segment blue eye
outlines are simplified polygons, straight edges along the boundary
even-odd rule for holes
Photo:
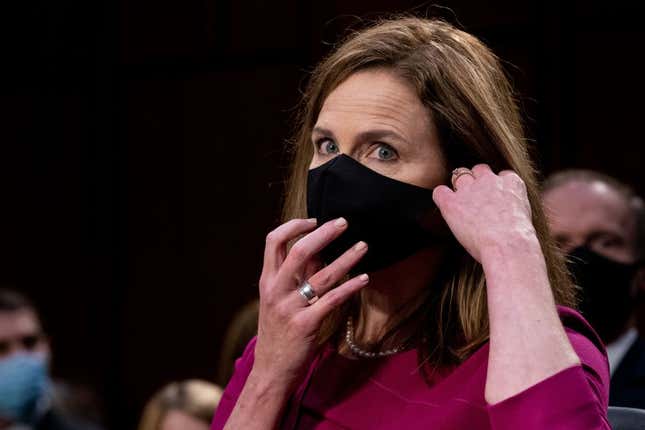
[[[338,147],[336,143],[329,139],[322,139],[317,142],[318,149],[321,154],[325,154],[325,155],[338,153],[339,151]]]
[[[379,160],[386,161],[391,161],[396,159],[397,155],[396,151],[390,146],[386,144],[380,144],[376,149],[376,156]]]

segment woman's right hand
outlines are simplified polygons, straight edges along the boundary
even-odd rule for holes
[[[294,219],[279,226],[267,236],[262,274],[259,282],[260,304],[257,339],[252,373],[257,377],[283,385],[287,392],[295,388],[315,350],[318,331],[325,316],[368,283],[369,279],[366,274],[355,277],[335,288],[334,287],[367,252],[367,244],[359,242],[332,263],[322,268],[317,256],[320,251],[346,230],[348,224],[345,219],[340,218],[328,222],[317,228],[315,219]],[[304,281],[308,282],[320,298],[310,306],[298,290]],[[294,244],[287,254],[288,243],[302,235]]]

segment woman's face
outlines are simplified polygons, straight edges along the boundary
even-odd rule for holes
[[[338,154],[344,154],[350,156],[376,172],[394,179],[430,189],[441,183],[445,175],[445,161],[439,146],[438,136],[429,111],[422,103],[411,86],[388,69],[369,69],[352,75],[331,92],[324,103],[312,133],[314,152],[310,168],[314,168],[330,160]]]

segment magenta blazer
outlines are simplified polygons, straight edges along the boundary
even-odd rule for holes
[[[607,420],[609,369],[605,348],[595,332],[579,313],[567,307],[558,306],[558,311],[569,338],[582,363],[564,370],[501,402],[491,405],[486,402],[484,395],[489,348],[488,342],[460,365],[446,371],[432,373],[429,385],[419,370],[416,350],[408,350],[385,358],[353,360],[338,354],[331,345],[324,347],[314,358],[302,383],[288,402],[280,424],[281,429],[337,430],[341,429],[398,430],[422,429],[459,430],[611,430]],[[237,362],[235,372],[224,393],[212,423],[212,430],[222,430],[233,408],[253,365],[255,338]]]

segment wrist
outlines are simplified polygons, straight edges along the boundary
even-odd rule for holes
[[[504,292],[509,288],[518,289],[529,289],[536,293],[535,286],[549,283],[546,264],[540,243],[536,236],[521,236],[517,237],[510,237],[505,242],[488,247],[482,251],[481,264],[484,272],[489,293],[494,294],[495,291]]]
[[[256,369],[252,369],[236,402],[233,410],[225,426],[225,430],[242,429],[248,430],[263,429],[275,429],[288,399],[288,394],[282,381],[274,379],[271,375],[260,372]]]
[[[284,398],[289,397],[293,385],[288,378],[272,373],[253,368],[248,377],[245,387],[253,397],[260,400]]]
[[[483,267],[492,266],[496,266],[502,264],[506,265],[514,261],[521,261],[525,264],[529,262],[533,259],[543,260],[543,255],[540,243],[534,232],[517,232],[519,233],[510,234],[498,241],[492,242],[482,248],[481,255],[481,262]]]

